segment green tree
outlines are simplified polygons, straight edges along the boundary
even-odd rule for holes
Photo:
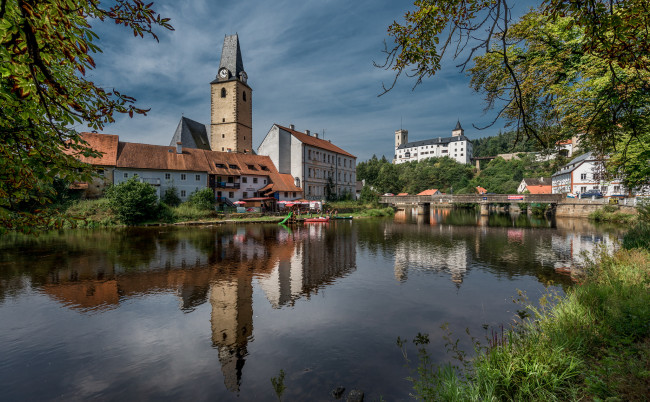
[[[130,225],[140,223],[158,216],[158,199],[155,188],[148,184],[138,181],[136,177],[133,177],[127,181],[114,186],[109,187],[106,192],[106,196],[109,200],[111,208],[123,223]]]
[[[213,190],[207,187],[196,191],[191,194],[188,200],[188,203],[198,208],[206,210],[213,210],[215,201],[215,196]]]
[[[172,207],[176,207],[180,205],[181,204],[181,200],[178,194],[177,188],[173,186],[167,188],[161,199],[161,201],[167,205]]]
[[[516,128],[517,139],[534,138],[543,149],[553,146],[556,141],[580,134],[581,146],[604,155],[624,154],[630,147],[645,148],[644,137],[648,131],[650,96],[650,17],[647,0],[548,0],[540,2],[540,7],[517,21],[512,21],[510,11],[513,0],[417,0],[414,11],[406,13],[404,23],[394,23],[387,29],[395,44],[385,49],[386,61],[378,66],[396,71],[395,82],[384,89],[388,92],[403,73],[417,78],[416,85],[439,70],[442,58],[448,50],[454,51],[462,69],[468,68],[472,78],[472,87],[485,95],[486,109],[495,109],[497,118],[504,118],[507,124]],[[619,162],[626,164],[630,159],[622,157]],[[630,186],[641,185],[628,180]],[[647,166],[647,159],[639,165]]]
[[[116,0],[107,5],[96,0],[0,0],[0,136],[0,230],[8,228],[28,231],[35,226],[63,224],[42,210],[55,196],[55,190],[51,185],[56,177],[66,182],[88,181],[92,174],[88,167],[77,160],[77,156],[100,156],[97,152],[89,148],[74,129],[75,125],[101,130],[105,124],[114,122],[114,113],[145,114],[146,110],[134,106],[134,99],[115,90],[105,90],[86,78],[86,73],[96,67],[92,54],[101,51],[94,42],[98,37],[91,25],[104,21],[111,21],[124,26],[138,36],[151,35],[157,39],[152,29],[156,26],[172,29],[168,19],[162,18],[147,4],[139,0]],[[25,203],[34,206],[28,209],[19,209]]]

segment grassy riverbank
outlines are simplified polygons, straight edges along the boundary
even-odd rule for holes
[[[599,222],[607,222],[625,224],[632,224],[636,223],[638,218],[636,214],[627,213],[621,212],[617,206],[611,205],[606,205],[601,208],[589,214],[589,219]]]
[[[511,329],[504,332],[495,333],[482,345],[476,344],[477,357],[469,364],[461,353],[456,354],[465,364],[434,367],[422,347],[416,377],[412,379],[417,397],[427,400],[463,401],[472,400],[590,400],[646,400],[650,382],[650,253],[646,250],[619,250],[613,255],[602,254],[587,266],[581,283],[568,290],[563,297],[548,295],[541,299],[538,307],[527,305],[520,315],[529,317]],[[420,339],[416,344],[426,343]]]
[[[211,209],[202,208],[190,203],[183,203],[176,207],[161,206],[158,218],[144,222],[143,224],[202,223],[232,221],[261,222],[276,222],[281,220],[287,215],[283,214],[273,215],[264,215],[257,213],[248,213],[242,214],[236,213],[228,214],[218,213]],[[83,228],[106,227],[115,227],[124,225],[120,220],[117,214],[111,209],[109,200],[105,198],[93,200],[81,200],[74,203],[61,213],[75,222],[76,226]],[[367,217],[379,217],[390,216],[394,215],[394,209],[389,207],[382,208],[369,204],[361,204],[354,202],[344,202],[327,205],[329,210],[337,210],[339,216],[351,216],[356,218]]]

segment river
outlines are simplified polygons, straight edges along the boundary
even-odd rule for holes
[[[277,401],[270,379],[286,372],[284,400],[333,400],[329,393],[337,387],[363,390],[366,400],[408,400],[411,385],[405,378],[411,374],[396,343],[397,337],[412,339],[419,332],[430,333],[429,351],[435,362],[450,361],[441,327],[446,322],[462,348],[472,352],[467,330],[478,339],[514,321],[518,289],[534,301],[550,290],[561,294],[573,281],[557,270],[583,263],[599,243],[612,248],[621,231],[595,226],[584,220],[549,221],[522,216],[495,215],[483,219],[468,211],[432,210],[429,216],[414,216],[407,210],[390,219],[339,220],[331,223],[289,227],[265,224],[60,231],[37,236],[5,235],[0,241],[0,381],[2,400],[166,400]]]

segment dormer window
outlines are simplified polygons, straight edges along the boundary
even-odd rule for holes
[[[254,165],[247,165],[248,169],[253,170],[257,170]]]
[[[225,98],[226,96],[226,90],[227,89],[223,88],[221,90],[221,98]]]
[[[238,169],[238,166],[233,164],[229,164],[229,168],[234,169]]]

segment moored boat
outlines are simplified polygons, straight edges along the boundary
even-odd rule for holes
[[[306,223],[325,223],[329,222],[330,217],[318,217],[316,218],[307,218],[303,221]]]

